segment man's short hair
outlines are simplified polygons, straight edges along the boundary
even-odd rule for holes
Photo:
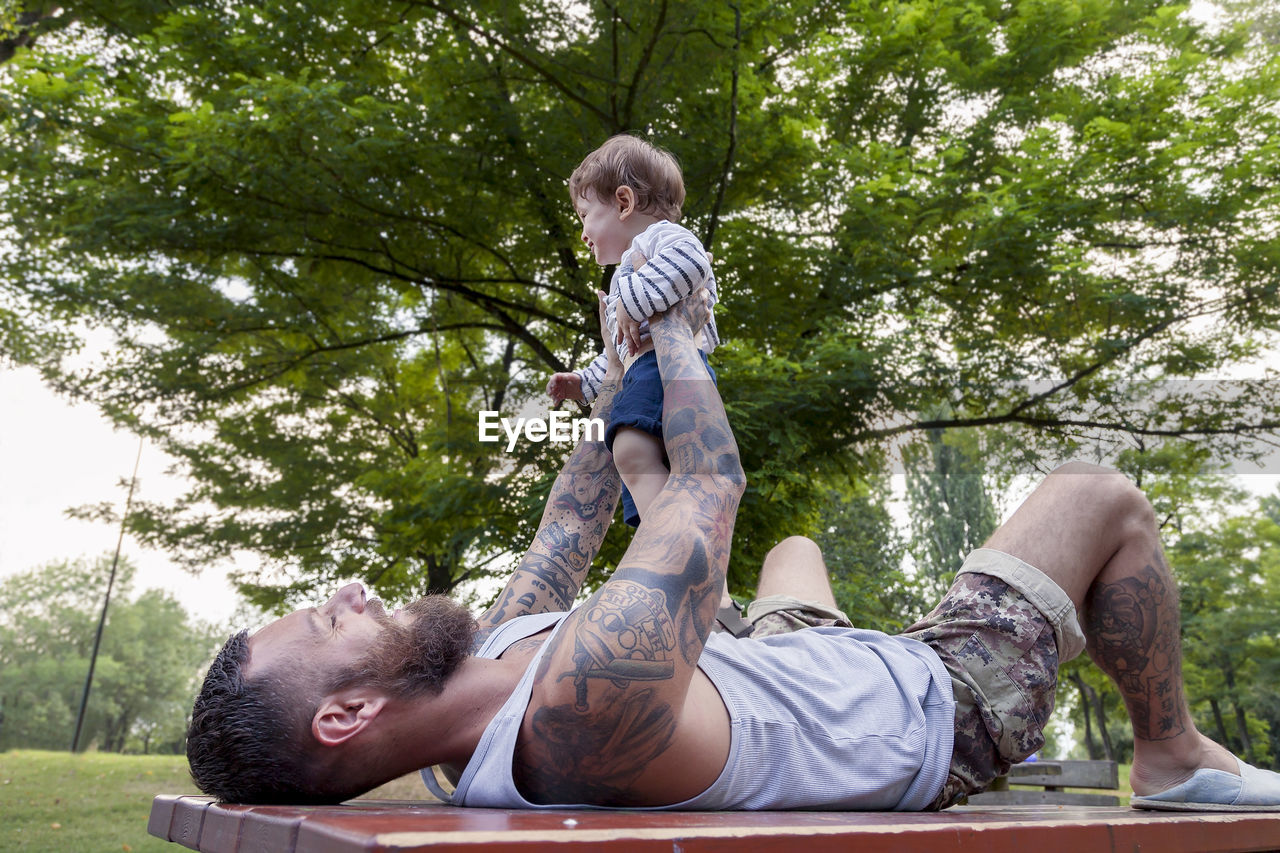
[[[569,177],[570,198],[578,199],[589,189],[601,200],[610,199],[620,186],[629,186],[636,192],[638,211],[660,215],[673,222],[679,221],[685,196],[685,189],[679,164],[670,153],[636,136],[621,133],[612,137],[585,158]]]
[[[247,631],[242,631],[229,638],[210,666],[201,691],[196,700],[186,738],[187,756],[194,781],[201,790],[229,803],[298,803],[335,801],[333,795],[307,789],[306,783],[313,775],[303,734],[308,732],[314,709],[296,686],[267,672],[252,680],[245,679],[243,669],[248,659]]]
[[[201,790],[228,803],[337,803],[359,795],[393,778],[375,756],[366,753],[363,761],[343,761],[341,755],[317,744],[310,726],[325,696],[354,685],[370,685],[398,697],[439,693],[469,654],[477,628],[474,617],[462,606],[444,596],[432,595],[406,605],[402,610],[416,617],[411,626],[399,627],[388,619],[381,642],[364,657],[327,673],[296,659],[278,663],[248,680],[243,672],[249,658],[248,631],[241,631],[230,638],[210,666],[193,708],[185,746],[193,779]]]

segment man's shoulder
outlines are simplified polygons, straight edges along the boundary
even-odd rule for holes
[[[570,611],[550,611],[541,613],[516,615],[494,625],[482,625],[477,631],[473,639],[471,652],[473,656],[485,658],[496,658],[514,644],[559,623]]]

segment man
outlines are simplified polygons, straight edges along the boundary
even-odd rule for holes
[[[1040,747],[1052,703],[1057,667],[1084,648],[1117,683],[1134,724],[1133,803],[1149,808],[1280,809],[1280,775],[1251,768],[1194,729],[1181,681],[1176,587],[1161,552],[1151,507],[1127,479],[1091,466],[1070,465],[1054,473],[969,561],[938,608],[898,638],[841,626],[818,550],[807,540],[791,538],[775,549],[762,573],[763,593],[787,589],[815,606],[774,598],[747,612],[823,626],[746,640],[713,632],[743,478],[734,438],[694,343],[700,306],[687,299],[651,322],[666,397],[664,421],[671,476],[613,575],[585,604],[567,613],[614,512],[619,484],[607,452],[594,442],[578,446],[552,490],[536,539],[493,607],[476,621],[450,600],[432,597],[389,616],[354,583],[321,607],[298,611],[247,637],[237,634],[214,662],[194,711],[187,747],[194,777],[204,791],[241,802],[340,801],[415,769],[441,763],[462,771],[452,800],[466,805],[532,807],[581,804],[625,807],[930,809],[948,806]],[[614,357],[593,414],[606,416],[620,373]]]

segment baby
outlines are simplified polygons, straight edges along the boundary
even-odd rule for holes
[[[625,372],[604,436],[624,485],[622,497],[625,523],[636,527],[666,482],[669,473],[662,438],[663,391],[656,358],[648,332],[648,318],[684,298],[700,286],[706,289],[714,306],[716,290],[709,257],[696,236],[678,224],[685,193],[680,169],[673,156],[636,137],[618,134],[585,158],[569,178],[569,193],[582,224],[582,238],[600,265],[617,264],[606,303],[606,325],[616,341]],[[546,390],[556,403],[570,397],[589,404],[595,397],[608,364],[604,352],[582,371],[553,374]],[[704,363],[719,341],[713,316],[701,332],[700,348]],[[712,381],[716,373],[707,365]]]

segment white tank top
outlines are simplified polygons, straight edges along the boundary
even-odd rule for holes
[[[849,810],[921,810],[932,803],[946,778],[954,740],[954,701],[949,676],[934,651],[916,640],[860,629],[821,627],[757,639],[735,639],[725,634],[711,634],[698,664],[719,691],[731,718],[730,754],[720,775],[706,791],[687,801],[654,808],[700,810],[828,809]],[[421,774],[434,793],[457,805],[510,808],[599,808],[589,804],[533,804],[519,794],[512,775],[513,754],[541,655],[535,656],[510,697],[486,729],[451,798],[439,789],[429,767]],[[476,655],[494,659],[514,643],[561,621],[566,613],[517,617],[496,629]]]

